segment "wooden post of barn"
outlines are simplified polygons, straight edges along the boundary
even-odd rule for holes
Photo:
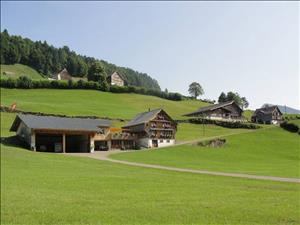
[[[66,153],[66,136],[64,132],[63,134],[62,147],[63,153]]]

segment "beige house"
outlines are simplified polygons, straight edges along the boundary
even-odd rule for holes
[[[107,77],[109,78],[107,78],[110,85],[123,86],[124,86],[124,82],[125,80],[123,76],[117,72],[115,72],[109,76]]]
[[[52,78],[49,79],[53,80],[72,80],[72,76],[70,75],[66,68],[63,69],[63,70],[57,73],[53,74]]]

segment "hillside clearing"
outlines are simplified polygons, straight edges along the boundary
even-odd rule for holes
[[[1,77],[6,78],[17,78],[21,76],[26,76],[32,79],[43,79],[42,75],[32,68],[28,66],[20,64],[9,65],[5,65],[1,64]]]

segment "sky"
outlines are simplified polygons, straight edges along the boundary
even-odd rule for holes
[[[235,2],[169,2],[69,2],[25,2],[1,1],[1,30],[7,29],[9,33],[27,37],[33,40],[45,40],[50,44],[56,47],[61,47],[65,45],[79,54],[90,56],[108,61],[119,66],[126,66],[138,71],[147,73],[158,81],[163,91],[166,87],[170,91],[188,95],[188,85],[194,81],[200,83],[206,93],[200,98],[217,99],[221,92],[234,91],[247,98],[250,103],[249,108],[254,109],[265,103],[285,105],[300,109],[299,74],[299,2],[249,2],[245,1]]]

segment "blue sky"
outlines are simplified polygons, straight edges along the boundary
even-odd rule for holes
[[[7,28],[10,34],[16,34],[36,40],[45,40],[50,44],[59,47],[66,45],[78,53],[106,60],[115,64],[132,68],[141,72],[146,72],[158,81],[162,89],[188,94],[187,90],[190,83],[196,81],[202,85],[205,91],[203,98],[217,99],[221,91],[235,91],[246,97],[250,103],[250,108],[260,107],[264,103],[285,104],[299,109],[299,2],[293,2],[1,2],[1,30]]]

